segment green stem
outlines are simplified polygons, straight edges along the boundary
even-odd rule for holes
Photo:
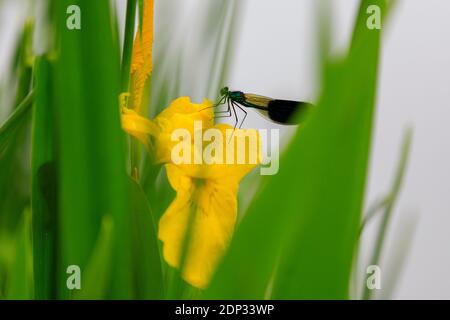
[[[386,206],[383,217],[377,236],[375,248],[373,252],[370,265],[379,265],[382,250],[393,209],[397,200],[398,195],[401,188],[402,183],[408,160],[412,138],[412,130],[408,129],[405,134],[400,161],[399,162],[395,180],[391,190],[391,194],[387,197]],[[363,296],[363,300],[368,300],[372,298],[373,290],[369,289],[365,281],[364,283]]]
[[[370,206],[367,212],[364,217],[364,218],[360,227],[360,236],[369,222],[376,216],[389,204],[390,198],[389,196],[380,199],[376,202]]]
[[[132,56],[134,36],[134,32],[136,16],[136,10],[137,0],[128,0],[127,5],[126,19],[125,32],[125,36],[123,49],[122,68],[122,75],[121,84],[122,92],[129,92],[130,82],[130,73]],[[131,169],[130,173],[133,178],[137,181],[139,181],[139,173],[138,171],[140,159],[140,155],[139,148],[140,146],[136,140],[130,137],[130,161]]]
[[[127,6],[126,17],[126,21],[124,39],[123,53],[122,60],[122,66],[121,73],[122,71],[121,81],[122,87],[121,85],[122,92],[129,92],[130,74],[131,62],[133,45],[134,33],[135,22],[136,12],[136,6],[137,0],[128,0]]]
[[[54,108],[52,96],[52,64],[46,57],[38,57],[36,61],[35,74],[36,96],[33,108],[31,166],[31,198],[32,220],[33,252],[33,267],[35,298],[40,300],[57,299],[58,245],[58,206],[57,169],[55,143]]]

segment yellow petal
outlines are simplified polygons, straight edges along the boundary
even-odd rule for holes
[[[203,160],[203,164],[181,164],[177,166],[187,175],[194,178],[203,179],[212,179],[216,180],[221,179],[230,180],[238,183],[241,179],[259,164],[262,162],[262,143],[261,138],[257,130],[251,129],[236,129],[226,124],[217,124],[213,128],[219,130],[223,138],[223,147],[222,151],[223,159],[223,163],[219,164],[206,164]],[[235,150],[227,160],[227,149]],[[244,161],[239,162],[241,155]]]
[[[204,180],[200,184],[185,174],[181,169],[169,163],[166,167],[170,183],[177,192],[177,196],[160,220],[158,237],[163,241],[163,255],[168,264],[176,268],[180,268],[181,253],[184,247],[183,243],[185,239],[188,226],[191,220],[190,240],[182,273],[183,278],[192,285],[199,288],[205,288],[210,280],[229,243],[235,225],[237,213],[237,195],[238,185],[236,181],[224,181]]]
[[[125,131],[136,138],[148,147],[148,135],[152,135],[155,140],[156,150],[155,162],[160,163],[166,163],[171,162],[171,152],[174,145],[176,145],[177,141],[172,141],[172,133],[177,129],[185,129],[189,131],[193,140],[194,133],[194,123],[201,120],[203,129],[210,128],[213,124],[214,120],[212,104],[209,100],[205,100],[200,104],[192,103],[189,97],[182,97],[175,100],[152,121],[140,115],[134,110],[126,107],[126,94],[122,94],[120,98],[122,109],[122,126]]]
[[[173,101],[170,106],[161,112],[155,119],[155,123],[159,129],[158,133],[155,137],[156,153],[156,161],[159,163],[166,163],[171,162],[171,154],[172,148],[179,142],[175,141],[172,141],[172,133],[178,129],[185,129],[190,132],[191,137],[193,140],[194,132],[194,125],[195,121],[202,121],[202,128],[208,128],[212,126],[214,121],[212,105],[208,100],[204,100],[201,104],[196,104],[191,102],[189,97],[182,97]]]
[[[142,134],[152,135],[154,136],[159,133],[159,128],[150,120],[140,115],[133,110],[128,109],[128,110],[122,112],[122,118],[121,116],[122,123],[122,127],[125,131],[138,132]]]
[[[150,151],[149,136],[157,136],[159,128],[150,120],[146,118],[141,116],[134,111],[126,108],[122,108],[122,113],[121,118],[122,126],[123,130],[140,141]]]
[[[206,99],[200,104],[192,103],[189,97],[180,97],[170,103],[170,106],[165,109],[156,117],[156,121],[161,118],[170,119],[177,114],[189,115],[197,120],[204,121],[208,121],[209,124],[213,124],[214,115],[214,111],[212,107],[212,103]]]

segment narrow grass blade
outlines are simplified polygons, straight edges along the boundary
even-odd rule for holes
[[[16,106],[27,96],[31,89],[32,77],[32,68],[33,64],[32,49],[32,38],[34,29],[33,27],[33,23],[28,20],[25,24],[24,28],[19,45],[17,49],[16,60],[13,65],[14,66],[18,81],[16,97]]]
[[[219,27],[217,31],[220,35],[216,41],[214,51],[214,57],[212,61],[211,71],[208,83],[209,84],[207,92],[207,96],[214,100],[217,96],[221,86],[223,86],[228,76],[229,66],[231,59],[233,46],[235,42],[236,34],[242,13],[243,13],[243,4],[238,1],[232,0],[234,1],[226,1],[223,5],[223,11],[219,19]]]
[[[362,234],[365,228],[372,219],[383,211],[383,210],[389,203],[390,198],[388,197],[383,197],[370,206],[367,212],[364,216],[360,229],[360,234]]]
[[[12,140],[15,135],[14,134],[24,123],[28,115],[34,100],[34,93],[32,90],[26,97],[15,109],[8,119],[0,126],[0,156],[4,152],[8,145]]]
[[[122,92],[129,92],[130,73],[132,54],[133,49],[134,31],[135,27],[136,7],[137,0],[128,0],[127,3],[126,15],[124,44],[123,47],[122,63],[121,68],[121,80],[122,84],[121,88]]]
[[[394,251],[387,258],[387,265],[385,268],[386,272],[382,273],[386,275],[382,281],[384,285],[380,294],[379,298],[385,300],[393,299],[395,292],[404,273],[404,269],[407,265],[407,260],[413,244],[418,225],[418,221],[417,216],[413,216],[409,215],[408,218],[403,220],[399,228],[395,232],[397,235],[395,241],[396,245]]]
[[[408,130],[405,134],[403,145],[397,171],[384,213],[377,235],[374,250],[370,261],[370,265],[380,265],[380,260],[386,235],[393,210],[397,200],[401,187],[406,169],[410,151],[412,139],[412,130]],[[363,300],[368,300],[372,298],[373,293],[364,281],[363,296]]]
[[[144,1],[146,0],[138,0],[139,16],[139,32],[142,37],[143,18],[144,14]]]

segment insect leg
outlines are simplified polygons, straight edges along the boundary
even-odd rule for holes
[[[239,121],[238,116],[236,111],[234,102],[230,99],[228,99],[228,104],[231,111],[232,108],[235,118],[235,122],[233,131],[233,133],[236,128]]]
[[[228,118],[232,116],[231,100],[232,99],[227,98],[226,100],[227,106],[227,110],[219,111],[215,112],[215,115],[218,114],[220,115],[214,117],[217,118]],[[226,113],[225,114],[225,115],[222,114]],[[234,112],[234,109],[233,110]]]
[[[225,103],[225,102],[227,98],[227,96],[225,95],[223,96],[222,96],[218,103],[214,104],[214,107],[216,107],[224,103]]]
[[[225,110],[214,111],[214,114],[216,115],[220,115],[222,116],[215,116],[216,119],[217,118],[222,118],[231,117],[232,115],[230,106],[228,102],[228,98],[226,96],[222,96],[224,97],[219,101],[219,103],[214,106],[217,106],[221,104],[225,103],[226,100],[227,104],[227,109]],[[226,114],[227,115],[222,115],[224,114]]]
[[[224,103],[226,99],[226,96],[222,96],[219,101],[210,107],[207,107],[200,110],[200,112],[201,112],[208,109],[215,108]],[[221,111],[216,112],[219,113],[223,111]]]
[[[216,111],[214,112],[215,116],[217,113],[218,115],[225,114],[229,114],[226,116],[221,116],[224,117],[231,117],[231,110],[229,109],[221,111]]]
[[[240,130],[248,114],[246,110],[239,105],[238,103],[232,102],[233,106],[234,106],[240,109],[245,114],[244,117],[241,122],[239,126],[239,128]]]
[[[228,115],[222,115],[214,116],[215,119],[225,118],[229,118],[233,115],[230,114],[226,114]]]
[[[225,97],[223,98],[225,99],[222,99],[220,104],[218,105],[223,104],[227,103],[225,104],[227,104],[227,109],[225,110],[215,111],[218,113],[230,113],[231,115],[231,110],[229,102],[228,104],[229,98]]]
[[[229,108],[231,113],[231,109],[234,114],[235,119],[235,123],[233,129],[233,131],[229,139],[228,143],[230,143],[234,135],[235,130],[238,123],[238,116],[233,102],[229,97],[227,100],[228,108]]]
[[[213,113],[215,114],[214,118],[228,118],[232,116],[231,110],[228,110],[224,111],[217,112]],[[225,116],[224,114],[225,112]]]

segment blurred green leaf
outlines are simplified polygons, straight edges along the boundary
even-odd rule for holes
[[[32,263],[33,265],[31,246],[31,214],[28,210],[23,216],[22,222],[20,225],[20,230],[16,233],[17,237],[15,241],[15,248],[14,257],[10,271],[8,282],[8,287],[6,295],[7,299],[21,300],[32,299],[33,297],[33,282]]]
[[[155,217],[157,222],[158,221],[175,197],[175,192],[170,185],[166,174],[166,170],[164,166],[156,165],[152,164],[147,166],[142,184],[150,203],[152,204],[152,210]]]
[[[0,127],[0,157],[6,149],[9,143],[12,142],[18,129],[22,127],[28,115],[32,105],[34,97],[34,92],[30,92],[22,102],[15,108],[13,112],[10,116]]]
[[[58,132],[58,155],[60,207],[60,233],[61,257],[60,272],[61,298],[67,297],[69,293],[65,287],[66,269],[68,265],[78,265],[83,271],[86,267],[97,239],[101,220],[104,215],[112,215],[116,233],[122,236],[114,238],[112,264],[110,265],[109,298],[131,298],[133,292],[132,281],[131,238],[128,211],[128,197],[125,164],[124,134],[121,129],[118,102],[120,83],[119,49],[112,33],[109,1],[72,0],[53,0],[59,35],[59,54],[55,66],[55,85]],[[81,30],[69,30],[66,26],[66,9],[71,5],[78,5],[82,10]]]
[[[31,56],[31,48],[33,29],[32,24],[27,22],[24,26],[17,45],[15,58],[10,71],[12,72],[10,79],[16,83],[16,90],[10,92],[13,99],[14,103],[11,115],[0,129],[0,232],[8,234],[19,229],[23,212],[29,205],[29,151],[29,138],[30,108],[33,100],[32,83],[32,66],[33,60]]]
[[[111,258],[113,254],[113,242],[115,237],[114,228],[114,222],[111,216],[105,215],[102,219],[101,227],[98,238],[82,278],[81,291],[75,291],[74,298],[86,300],[86,299],[95,300],[104,299],[108,297],[107,287],[109,287],[111,267]]]
[[[16,138],[15,134],[17,130],[23,125],[25,121],[33,101],[33,92],[31,88],[32,65],[31,50],[33,27],[31,23],[27,22],[24,26],[21,36],[21,38],[16,49],[15,59],[13,63],[13,71],[17,77],[17,90],[15,100],[15,107],[11,115],[0,127],[0,157],[6,148],[8,143]]]
[[[0,300],[6,299],[6,295],[8,280],[9,271],[13,262],[15,253],[15,240],[13,235],[9,232],[2,232],[0,235]]]
[[[136,290],[136,299],[162,299],[164,296],[164,289],[161,258],[157,240],[156,226],[156,222],[145,194],[141,188],[134,180],[130,179],[131,204],[132,203],[130,214],[132,221],[132,230],[133,238],[132,247],[134,263],[134,270]]]

